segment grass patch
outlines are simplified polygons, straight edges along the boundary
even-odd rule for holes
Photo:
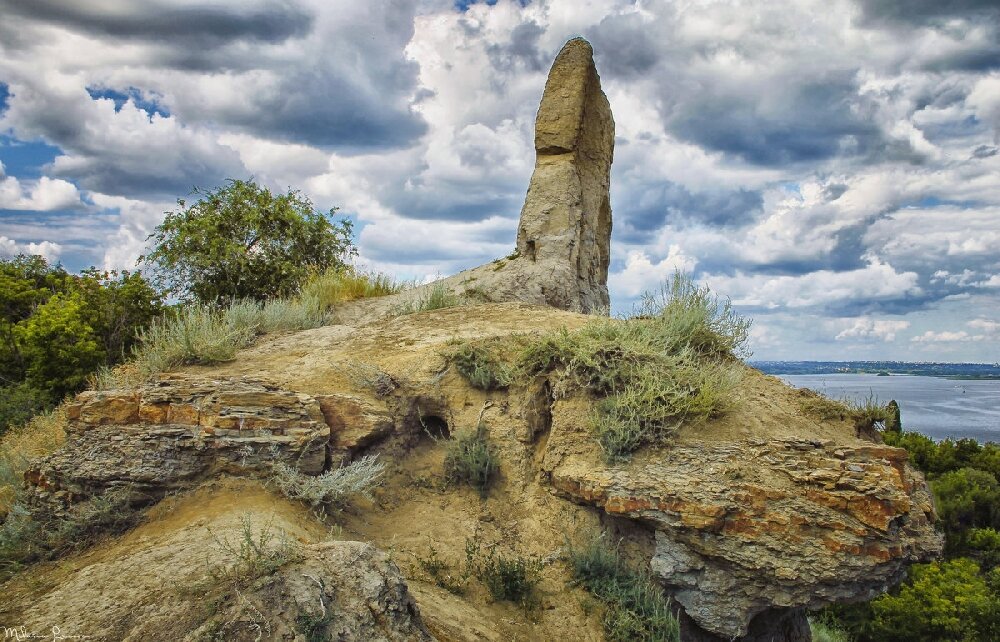
[[[324,309],[335,307],[339,303],[366,298],[379,297],[398,293],[411,286],[411,284],[397,281],[389,275],[382,273],[360,271],[354,268],[331,269],[314,276],[305,283],[301,290],[302,297],[314,297]]]
[[[859,432],[885,429],[886,422],[891,416],[888,406],[880,402],[875,394],[870,391],[868,396],[857,400],[845,400],[845,405],[849,408],[850,417],[854,420],[855,427]]]
[[[67,417],[61,406],[49,412],[37,415],[27,422],[24,426],[7,431],[0,442],[0,516],[4,516],[14,503],[23,481],[23,476],[31,460],[50,454],[62,446],[66,438]]]
[[[281,331],[296,331],[322,326],[326,319],[326,312],[315,295],[304,295],[293,299],[279,299],[263,302],[247,300],[235,302],[222,308],[207,305],[191,304],[155,320],[140,335],[132,360],[112,369],[102,368],[92,377],[91,387],[98,390],[135,387],[157,375],[182,365],[222,363],[233,360],[239,350],[251,345],[258,336]]]
[[[832,621],[827,621],[821,618],[817,619],[810,616],[809,623],[813,642],[851,642],[852,638],[844,629],[838,626]]]
[[[574,579],[606,606],[603,622],[606,638],[612,642],[653,641],[679,641],[679,625],[671,609],[671,603],[662,590],[648,574],[635,571],[628,567],[617,548],[613,548],[600,536],[590,540],[584,548],[570,550],[570,562]]]
[[[597,319],[574,331],[562,330],[531,337],[521,336],[459,343],[446,356],[473,387],[488,389],[539,376],[555,376],[554,390],[559,397],[582,390],[597,398],[590,423],[608,461],[622,460],[644,444],[665,443],[682,424],[696,424],[719,415],[731,407],[743,370],[735,359],[749,355],[748,338],[750,322],[736,314],[729,303],[694,285],[690,278],[679,273],[656,294],[646,296],[636,315],[627,319]]]
[[[450,484],[466,484],[477,490],[482,498],[486,496],[499,471],[498,465],[499,455],[495,448],[488,440],[484,424],[480,422],[475,432],[450,438],[447,443],[444,467],[445,480]]]
[[[396,307],[395,314],[399,316],[422,312],[459,306],[466,302],[463,298],[455,294],[442,282],[437,282],[419,292],[413,297]]]
[[[888,425],[898,425],[899,410],[897,405],[893,409],[892,402],[884,405],[871,390],[866,397],[857,400],[853,399],[831,400],[809,389],[799,389],[798,394],[798,402],[801,410],[821,420],[828,421],[851,421],[859,435],[885,430]]]
[[[281,461],[273,466],[272,483],[287,497],[308,503],[314,508],[326,505],[338,505],[355,495],[367,496],[371,488],[380,480],[385,468],[384,464],[378,461],[377,455],[364,457],[347,465],[328,471],[316,476],[306,475]]]
[[[532,607],[535,603],[535,593],[542,567],[542,561],[533,557],[525,557],[515,553],[508,555],[499,552],[496,545],[489,547],[484,552],[478,538],[466,539],[466,563],[467,571],[476,577],[485,585],[493,599],[515,602],[525,607]]]

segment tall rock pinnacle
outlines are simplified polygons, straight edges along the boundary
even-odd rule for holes
[[[608,100],[601,88],[591,45],[583,38],[574,38],[564,45],[550,70],[536,119],[535,132],[536,163],[520,218],[517,239],[517,252],[530,261],[544,264],[555,263],[556,273],[564,273],[562,265],[569,267],[571,282],[560,283],[560,288],[549,288],[547,302],[553,306],[583,312],[605,311],[609,305],[607,279],[610,255],[611,213],[609,191],[614,142],[614,124]]]
[[[345,324],[361,323],[391,316],[398,307],[421,300],[430,289],[442,287],[471,302],[518,302],[542,304],[574,312],[607,314],[609,310],[608,275],[612,223],[609,192],[614,140],[614,124],[608,100],[600,86],[590,43],[579,37],[566,42],[550,70],[537,114],[535,136],[536,164],[521,212],[515,254],[400,294],[339,306],[338,321]]]

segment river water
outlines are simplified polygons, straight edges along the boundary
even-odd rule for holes
[[[823,374],[819,375],[776,375],[796,387],[809,388],[830,398],[840,400],[845,398],[859,400],[874,394],[879,401],[886,403],[894,398],[900,406],[903,430],[919,432],[935,439],[971,437],[980,441],[1000,441],[1000,380],[955,380],[936,377],[902,375],[882,376],[871,374]]]

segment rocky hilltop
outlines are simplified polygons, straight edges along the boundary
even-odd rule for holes
[[[135,389],[83,393],[68,408],[71,430],[63,449],[34,463],[26,475],[36,510],[60,514],[124,488],[133,506],[153,506],[137,529],[55,564],[37,566],[6,584],[0,614],[38,631],[57,621],[96,640],[199,639],[228,631],[226,639],[304,639],[303,622],[321,622],[332,640],[601,640],[601,617],[560,560],[568,543],[585,533],[607,532],[674,597],[684,640],[809,640],[805,612],[833,602],[864,600],[902,580],[908,564],[940,554],[933,503],[924,479],[908,465],[905,451],[876,443],[847,420],[814,414],[810,396],[734,361],[742,376],[737,401],[729,411],[702,424],[681,425],[668,443],[643,448],[627,461],[606,463],[588,420],[595,399],[584,391],[560,390],[554,374],[487,391],[471,386],[446,357],[456,340],[489,339],[582,328],[606,308],[611,221],[608,193],[614,125],[587,42],[568,41],[553,65],[536,120],[536,165],[519,224],[516,256],[451,277],[442,283],[457,294],[474,289],[488,296],[459,307],[395,317],[391,311],[409,293],[346,305],[333,325],[263,339],[224,366],[183,368]],[[490,599],[479,587],[452,593],[436,574],[444,564],[459,566],[470,538],[542,560],[539,603],[532,609]],[[374,454],[385,466],[384,481],[373,497],[330,519],[277,495],[267,480],[279,463],[315,476]],[[227,601],[209,601],[204,560],[226,559],[250,518],[296,541],[298,553],[266,579]],[[486,497],[442,482],[443,440],[484,429],[497,450],[501,479]]]

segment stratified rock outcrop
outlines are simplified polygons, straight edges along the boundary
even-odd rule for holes
[[[906,465],[907,453],[902,449],[876,445],[852,447],[802,439],[738,442],[724,445],[676,447],[650,463],[611,467],[580,458],[564,460],[550,472],[553,487],[563,496],[600,507],[606,513],[638,520],[656,530],[656,550],[650,565],[699,627],[728,639],[746,635],[755,615],[772,609],[817,608],[833,602],[868,599],[903,580],[908,564],[933,557],[941,551],[941,538],[933,529],[934,512],[931,496],[921,475]]]
[[[569,40],[558,54],[549,73],[535,122],[535,167],[520,216],[515,252],[509,256],[393,297],[343,306],[338,312],[341,322],[355,324],[392,316],[394,310],[408,301],[419,300],[430,288],[442,286],[473,303],[515,301],[548,305],[559,309],[590,314],[607,314],[609,310],[608,276],[612,222],[609,191],[614,142],[614,123],[608,99],[602,91],[590,44],[581,37]]]
[[[140,498],[156,499],[168,492],[194,487],[200,481],[224,473],[247,474],[269,470],[271,464],[279,462],[293,464],[305,474],[318,474],[324,470],[330,433],[319,402],[311,396],[280,389],[252,379],[212,378],[167,374],[155,382],[137,389],[81,393],[66,409],[69,419],[67,447],[35,463],[26,475],[38,498],[68,503],[102,493],[111,488],[127,486]]]

